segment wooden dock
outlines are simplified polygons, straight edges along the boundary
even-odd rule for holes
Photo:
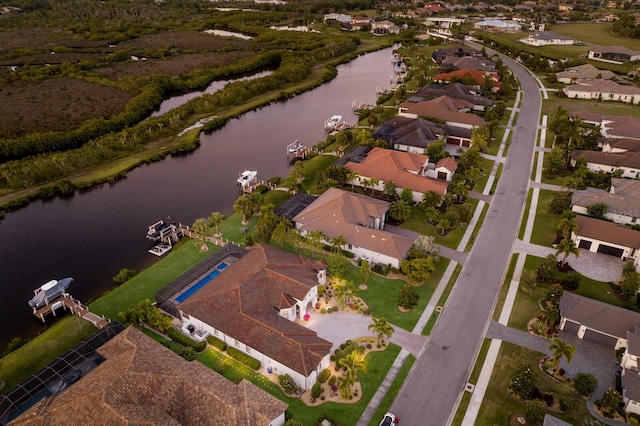
[[[99,329],[104,327],[111,322],[110,320],[90,312],[88,308],[79,301],[75,299],[68,293],[64,293],[63,295],[49,304],[37,309],[34,309],[33,313],[45,323],[45,317],[50,314],[56,317],[56,310],[62,307],[64,309],[72,312],[79,317],[84,319],[90,322]]]

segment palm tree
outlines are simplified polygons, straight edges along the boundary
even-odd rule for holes
[[[254,206],[252,201],[247,195],[242,195],[236,200],[233,207],[235,212],[241,214],[243,218],[242,220],[242,224],[245,225],[247,224],[247,217],[253,214]]]
[[[468,194],[469,186],[462,180],[460,180],[453,185],[451,189],[451,192],[455,195],[457,204],[458,203],[462,203],[464,199]]]
[[[552,344],[548,348],[553,352],[551,356],[554,362],[554,368],[557,370],[561,360],[563,357],[566,358],[567,365],[571,363],[576,350],[575,346],[567,343],[556,337],[552,339]]]
[[[575,217],[562,217],[558,223],[556,228],[559,234],[563,238],[570,238],[571,234],[578,231],[578,226],[576,222]]]
[[[436,228],[438,231],[440,235],[444,235],[451,225],[450,221],[446,218],[442,218],[438,223],[436,226]]]
[[[364,178],[360,178],[359,180],[364,189],[365,193],[366,191],[366,190],[371,184],[372,186],[371,180],[369,179]]]
[[[479,177],[481,174],[481,169],[477,167],[472,165],[466,170],[465,175],[465,176],[469,181],[475,185],[476,181]]]
[[[351,183],[352,192],[354,192],[354,184],[355,180],[356,180],[360,181],[359,176],[360,178],[360,175],[358,171],[352,171],[347,174],[347,178]]]
[[[560,317],[559,309],[555,307],[550,306],[540,311],[539,316],[542,323],[547,325],[549,328],[553,328]]]
[[[346,304],[350,303],[351,298],[355,293],[355,286],[353,281],[347,281],[345,280],[340,283],[334,286],[334,294],[338,301],[338,302],[343,309]]]
[[[331,238],[331,242],[332,250],[335,253],[339,252],[343,246],[347,245],[348,243],[347,239],[344,236],[340,235],[339,236]]]
[[[379,184],[380,180],[380,179],[373,177],[369,180],[372,190],[371,195],[373,198],[375,187]]]
[[[471,134],[471,144],[477,147],[482,153],[486,150],[488,146],[488,142],[491,135],[489,128],[485,125],[473,128]]]
[[[219,226],[222,221],[225,217],[219,212],[212,212],[209,218],[209,221],[210,225],[215,227],[216,231],[215,235],[216,237],[220,237],[221,235],[219,231]]]
[[[316,250],[318,250],[322,241],[327,238],[326,237],[322,232],[323,231],[315,230],[315,231],[308,232],[307,237],[311,245],[314,260],[315,258]]]
[[[203,218],[198,218],[195,222],[192,227],[192,231],[196,234],[197,238],[201,241],[200,251],[204,252],[204,251],[208,250],[208,246],[206,245],[207,231],[209,228],[209,224],[207,220]]]
[[[552,116],[547,129],[554,133],[554,137],[552,145],[552,149],[555,145],[558,135],[565,133],[569,125],[569,115],[566,109],[562,107],[558,107],[556,111]]]
[[[577,258],[579,255],[579,250],[573,241],[568,238],[565,238],[559,242],[556,246],[556,256],[561,253],[563,254],[563,258],[562,263],[565,264],[567,263],[566,260],[569,255],[574,254]]]
[[[341,367],[346,367],[347,369],[344,379],[343,383],[350,388],[354,384],[358,381],[357,376],[358,371],[366,371],[367,366],[363,354],[356,350],[339,360],[338,363]]]
[[[385,317],[377,318],[372,318],[372,323],[368,327],[368,329],[373,331],[377,336],[377,344],[379,345],[385,341],[383,337],[390,338],[393,334],[395,330],[387,321]]]
[[[390,217],[399,222],[403,222],[408,219],[411,215],[411,206],[405,201],[401,199],[395,201],[390,204],[388,212]]]
[[[583,164],[582,164],[574,170],[574,177],[576,185],[576,189],[579,189],[578,188],[587,177],[589,172],[587,166]]]
[[[425,211],[425,215],[429,223],[433,224],[436,220],[439,217],[440,213],[438,210],[433,207],[428,207]]]

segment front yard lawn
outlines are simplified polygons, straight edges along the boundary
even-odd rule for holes
[[[531,243],[551,247],[552,244],[556,237],[556,229],[558,221],[560,217],[549,212],[549,204],[553,198],[555,191],[540,189],[539,197],[531,239]]]

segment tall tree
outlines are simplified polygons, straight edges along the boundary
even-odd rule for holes
[[[389,338],[392,336],[395,330],[391,324],[387,322],[386,318],[382,317],[378,318],[372,317],[372,323],[368,325],[368,329],[372,331],[376,334],[377,338],[377,344],[379,345],[384,341],[384,337]]]
[[[221,235],[219,230],[219,226],[225,217],[219,212],[212,212],[208,220],[210,225],[215,227],[216,231],[215,235],[216,237],[220,237]]]
[[[359,183],[360,181],[360,175],[358,171],[352,171],[347,174],[347,179],[351,184],[352,193],[354,190],[354,186],[356,179]]]
[[[567,259],[570,254],[574,254],[577,258],[579,255],[579,249],[572,240],[568,238],[563,238],[556,246],[556,256],[559,254],[563,254],[563,259],[562,261],[565,265]]]
[[[192,230],[200,241],[201,242],[200,251],[205,251],[209,249],[206,243],[207,236],[207,232],[209,228],[209,224],[207,220],[203,218],[198,218],[192,226]]]
[[[558,223],[556,228],[559,235],[563,238],[570,238],[572,233],[578,232],[578,226],[575,217],[562,217]]]
[[[371,276],[371,267],[368,261],[364,259],[362,259],[360,265],[358,275],[361,282],[366,285],[369,281]]]
[[[247,218],[254,213],[254,205],[251,199],[246,195],[242,195],[237,198],[235,202],[233,207],[235,212],[242,215],[242,224],[245,225],[248,223]]]
[[[363,354],[356,350],[339,360],[338,362],[341,367],[346,367],[347,369],[346,373],[344,377],[343,383],[350,388],[354,384],[358,381],[357,376],[358,371],[366,371],[367,365],[364,359]]]
[[[334,293],[337,299],[340,306],[344,308],[346,304],[350,303],[356,292],[356,289],[353,281],[344,280],[334,286]]]
[[[552,357],[554,364],[554,368],[557,370],[561,360],[565,357],[567,364],[571,363],[576,350],[575,346],[570,344],[563,341],[559,338],[555,337],[552,341],[548,348],[552,351]]]
[[[308,240],[311,246],[314,260],[315,258],[316,252],[320,247],[322,243],[322,241],[326,239],[326,236],[321,232],[323,231],[321,231],[317,230],[308,232],[307,236],[307,240]]]
[[[339,236],[331,238],[330,242],[331,244],[332,252],[337,253],[341,250],[343,246],[347,245],[348,243],[347,239],[344,236],[340,235]]]
[[[400,199],[391,203],[389,207],[389,216],[395,220],[399,222],[403,222],[407,220],[411,215],[411,206],[402,199]]]

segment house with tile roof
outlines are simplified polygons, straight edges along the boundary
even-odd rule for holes
[[[158,343],[134,327],[129,327],[96,350],[105,359],[97,367],[58,394],[43,398],[9,424],[22,426],[50,424],[67,425],[143,425],[193,425],[216,424],[234,426],[284,426],[286,404],[246,380],[235,384],[199,362],[189,362]]]
[[[572,211],[577,213],[586,215],[589,207],[598,204],[605,204],[607,208],[604,218],[623,225],[631,225],[640,224],[640,181],[634,179],[612,178],[612,184],[608,192],[600,193],[595,193],[584,191],[575,191],[572,195]]]
[[[571,239],[578,248],[587,250],[594,253],[601,253],[620,258],[624,261],[632,260],[637,269],[640,262],[640,231],[635,231],[629,227],[611,222],[590,217],[578,215],[575,220],[578,227],[577,232],[572,232]]]
[[[441,162],[437,165],[429,164],[429,158],[425,155],[375,147],[364,158],[357,162],[350,161],[344,166],[351,172],[357,172],[359,177],[347,182],[359,186],[364,186],[363,182],[374,178],[378,179],[378,183],[373,186],[374,190],[382,191],[386,182],[392,181],[396,184],[398,196],[405,187],[411,189],[414,202],[420,202],[425,192],[434,191],[442,197],[446,194],[450,178],[458,167],[453,159],[447,162]]]
[[[600,126],[602,136],[606,138],[627,138],[640,140],[640,119],[630,116],[624,116],[604,115],[584,110],[571,113],[571,116],[579,118],[586,123]]]
[[[224,271],[185,300],[177,304],[182,329],[186,334],[192,329],[197,330],[199,335],[210,335],[260,361],[262,366],[273,369],[278,375],[289,374],[301,389],[310,389],[316,381],[317,374],[329,365],[331,343],[317,336],[315,332],[295,322],[314,310],[318,297],[317,285],[326,284],[326,266],[324,262],[316,261],[266,245],[256,245],[247,249],[247,253],[229,265]]]
[[[371,136],[375,139],[388,141],[390,148],[401,151],[423,154],[428,146],[440,139],[444,139],[445,143],[445,148],[451,155],[455,154],[457,150],[463,147],[467,147],[471,145],[471,130],[467,128],[453,126],[443,123],[438,123],[422,118],[414,118],[399,116],[388,118]]]
[[[535,46],[562,45],[573,45],[574,41],[571,37],[563,35],[558,34],[552,31],[540,31],[530,34],[525,38],[518,40],[521,42],[528,45]]]
[[[570,156],[570,164],[575,167],[578,158],[582,157],[586,159],[588,169],[594,172],[616,173],[621,173],[621,177],[636,179],[640,178],[640,153],[636,152],[627,152],[619,153],[584,150],[574,150]]]
[[[420,117],[442,122],[450,126],[459,127],[470,129],[484,125],[486,123],[484,119],[477,115],[468,113],[474,106],[465,100],[451,98],[447,96],[440,97],[427,101],[412,102],[409,100],[404,102],[399,105],[398,116],[402,117],[415,118]]]
[[[588,53],[588,58],[605,62],[618,63],[618,64],[640,60],[640,51],[636,51],[623,46],[592,46]]]
[[[474,28],[490,32],[516,32],[521,30],[521,26],[519,23],[512,21],[507,21],[492,19],[488,20],[479,21],[474,24]]]
[[[484,56],[473,56],[457,58],[458,57],[447,58],[441,62],[441,68],[464,69],[470,69],[490,73],[498,73],[495,62],[488,60]]]
[[[422,100],[433,99],[445,95],[451,98],[464,100],[473,105],[473,111],[483,111],[494,106],[494,101],[486,97],[482,96],[480,91],[470,86],[465,85],[459,82],[455,82],[449,84],[441,85],[432,83],[418,90],[414,95],[414,97],[426,98]]]
[[[588,79],[598,79],[609,80],[617,76],[614,72],[607,70],[601,70],[590,64],[585,64],[568,68],[567,69],[556,74],[557,81],[566,84],[574,84],[581,80]]]
[[[313,231],[321,231],[328,239],[343,236],[349,243],[341,248],[354,254],[356,258],[365,258],[372,264],[389,265],[399,269],[400,261],[405,258],[414,241],[410,238],[385,231],[384,227],[387,213],[390,203],[335,188],[330,188],[293,219],[296,227],[303,236]]]
[[[598,141],[598,147],[602,149],[603,152],[611,152],[615,153],[630,152],[640,152],[640,140],[627,138],[603,138]]]
[[[477,89],[482,90],[488,82],[491,86],[492,93],[499,93],[501,90],[501,82],[498,74],[470,69],[459,69],[457,70],[438,74],[433,77],[433,81],[440,83],[450,83],[458,81],[468,84]]]
[[[636,104],[640,103],[640,88],[630,85],[619,84],[611,80],[593,79],[583,79],[562,89],[568,98],[575,99],[582,99],[606,101],[615,101]]]
[[[629,310],[565,291],[560,301],[559,307],[561,316],[559,329],[567,332],[576,334],[579,338],[608,346],[614,349],[628,347],[627,332],[640,326],[640,313]]]
[[[462,46],[457,46],[445,48],[440,48],[436,49],[432,54],[432,59],[435,63],[439,64],[447,58],[454,57],[459,57],[470,56],[480,54],[477,50],[461,45]]]

